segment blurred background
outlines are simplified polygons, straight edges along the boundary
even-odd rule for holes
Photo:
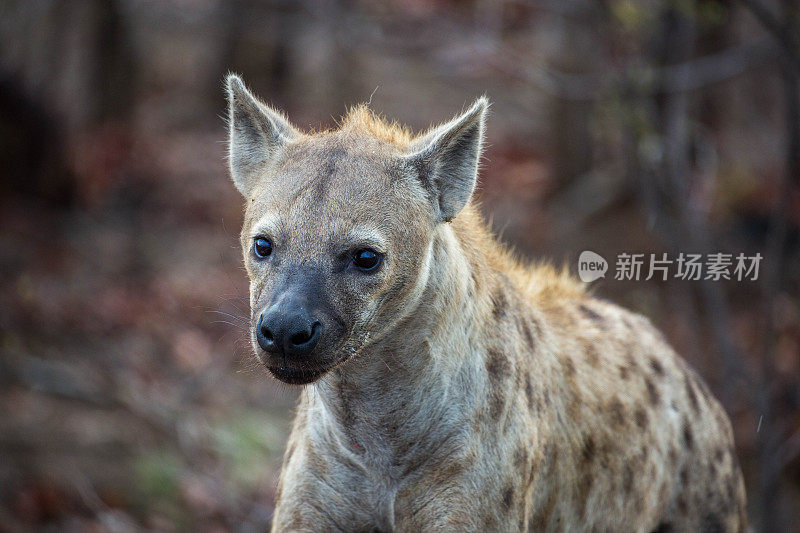
[[[800,531],[800,102],[800,8],[796,0],[523,0],[300,1],[5,0],[0,3],[0,403],[0,530],[263,530],[269,523],[280,461],[297,391],[277,384],[255,364],[246,338],[247,284],[237,241],[242,209],[226,170],[223,76],[231,70],[301,127],[330,127],[348,106],[371,99],[371,108],[418,129],[448,119],[483,92],[493,100],[479,199],[494,228],[525,257],[551,259],[575,269],[579,252],[593,249],[614,263],[617,253],[762,253],[758,281],[617,281],[610,275],[592,285],[596,293],[649,316],[708,381],[732,417],[755,531]]]

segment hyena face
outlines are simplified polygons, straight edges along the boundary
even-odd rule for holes
[[[313,135],[303,134],[248,92],[235,75],[228,79],[230,106],[230,166],[234,183],[247,200],[241,243],[249,277],[253,347],[258,357],[275,377],[289,384],[310,383],[386,333],[415,306],[424,288],[432,265],[432,239],[437,226],[455,216],[468,200],[473,190],[481,143],[486,102],[481,99],[468,113],[414,141],[403,133],[383,126],[362,109],[350,114],[339,130]]]
[[[308,383],[361,349],[413,294],[427,270],[428,243],[433,221],[419,192],[398,177],[398,169],[393,168],[391,158],[384,155],[388,148],[368,139],[354,139],[351,145],[339,134],[325,136],[300,138],[285,148],[279,162],[264,176],[264,181],[251,191],[241,239],[247,270],[251,280],[250,297],[253,320],[253,346],[273,375],[288,383]]]

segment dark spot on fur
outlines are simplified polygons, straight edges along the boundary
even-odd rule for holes
[[[650,360],[650,365],[656,375],[661,376],[663,376],[665,372],[663,367],[661,363],[656,359],[651,357]]]
[[[498,322],[504,319],[507,313],[508,305],[508,301],[505,292],[502,287],[498,287],[494,295],[493,301],[494,303],[493,311],[493,315]]]
[[[590,365],[596,368],[599,367],[600,359],[596,347],[592,345],[588,345],[586,349],[586,358]]]
[[[474,457],[468,457],[464,460],[450,461],[435,470],[431,476],[430,481],[434,486],[452,482],[452,480],[457,478],[474,464]],[[428,458],[422,456],[418,461],[408,464],[403,473],[404,476],[418,469]]]
[[[724,457],[724,453],[723,449],[718,447],[715,451],[714,456],[716,461],[721,463]]]
[[[623,365],[619,365],[619,372],[620,376],[623,380],[627,380],[629,377],[630,372],[628,367]]]
[[[522,469],[527,462],[527,455],[525,452],[524,448],[520,447],[516,449],[514,457],[514,464],[517,469]]]
[[[728,500],[728,504],[731,508],[735,508],[736,499],[737,501],[736,494],[738,485],[736,477],[732,473],[727,479],[726,489]]]
[[[530,470],[530,473],[527,485],[528,489],[533,483],[537,476],[536,476],[539,466],[540,468],[541,457],[538,462],[534,460]]]
[[[565,356],[563,362],[564,369],[567,376],[574,376],[576,371],[575,366],[573,361],[570,356]]]
[[[645,384],[647,389],[648,395],[649,400],[652,405],[658,405],[660,401],[660,394],[657,388],[649,378],[645,377]]]
[[[503,352],[496,349],[490,349],[487,354],[486,367],[490,379],[491,387],[489,402],[489,416],[495,421],[503,411],[506,401],[506,392],[508,387],[505,385],[505,381],[510,375],[510,363]]]
[[[635,412],[635,421],[637,426],[641,429],[645,429],[648,424],[648,417],[646,412],[642,408],[638,408]]]
[[[590,435],[584,441],[581,452],[581,456],[584,462],[590,462],[594,459],[596,451],[596,444],[594,440]]]
[[[666,522],[662,522],[654,529],[652,533],[668,533],[673,530],[672,525]]]
[[[489,403],[489,416],[492,421],[497,421],[505,406],[506,397],[502,392],[499,387],[496,386],[490,396]]]
[[[506,511],[510,509],[513,499],[513,486],[508,486],[503,493],[503,498],[502,502],[504,507]]]
[[[685,444],[688,449],[692,449],[694,444],[694,438],[693,433],[691,429],[688,424],[688,422],[684,421],[683,430],[683,438]]]
[[[577,419],[579,415],[582,401],[582,396],[578,390],[572,390],[572,396],[567,406],[568,416],[573,419]]]
[[[685,514],[687,511],[687,505],[686,501],[683,496],[679,496],[676,501],[677,508],[680,514]]]
[[[611,401],[609,405],[609,410],[613,423],[618,426],[625,425],[624,408],[618,397],[615,396]]]
[[[626,493],[631,493],[633,488],[633,471],[631,465],[626,463],[624,467],[623,476],[623,488]]]
[[[525,392],[529,410],[534,410],[534,396],[533,389],[530,376],[526,372],[525,379]]]
[[[292,510],[291,519],[289,523],[286,527],[290,529],[296,529],[301,530],[305,528],[305,521],[300,506],[295,506]]]
[[[681,483],[685,485],[688,481],[688,477],[689,477],[688,473],[688,469],[684,467],[680,472],[679,476],[680,478]]]
[[[533,349],[535,344],[529,321],[523,317],[518,320],[521,331],[524,336],[525,340],[530,348]]]
[[[613,455],[612,450],[612,446],[610,442],[606,440],[607,441],[602,442],[598,449],[598,453],[597,456],[599,465],[603,468],[609,468],[609,458]]]
[[[488,351],[488,356],[486,362],[486,368],[491,379],[496,380],[503,380],[509,375],[510,367],[509,362],[504,353],[496,349],[493,348]]]
[[[603,317],[595,311],[591,309],[584,304],[582,304],[578,307],[585,317],[595,322],[602,323],[603,321]]]
[[[697,397],[694,388],[688,375],[684,375],[684,381],[687,395],[691,404],[692,409],[695,413],[699,413],[699,405]]]

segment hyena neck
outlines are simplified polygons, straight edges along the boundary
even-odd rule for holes
[[[312,410],[320,415],[315,420],[321,433],[338,437],[336,441],[359,453],[395,458],[405,443],[425,443],[414,445],[422,455],[424,449],[471,426],[465,419],[472,410],[482,377],[483,360],[474,357],[474,348],[480,338],[490,296],[481,294],[476,280],[485,277],[485,273],[475,271],[486,266],[473,263],[451,228],[443,226],[434,237],[430,274],[424,291],[413,311],[393,329],[392,333],[367,348],[355,359],[332,371],[313,387],[315,392],[306,396]]]

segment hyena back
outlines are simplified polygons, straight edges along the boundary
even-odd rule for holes
[[[230,109],[230,166],[234,183],[247,200],[241,242],[251,286],[252,337],[255,354],[279,381],[304,386],[284,459],[272,529],[287,531],[746,531],[745,498],[729,420],[704,383],[674,352],[645,318],[586,295],[577,282],[547,266],[521,266],[493,237],[471,201],[480,157],[487,101],[480,98],[465,114],[420,136],[377,118],[363,106],[350,111],[338,129],[307,135],[249,93],[238,77],[228,78]]]

